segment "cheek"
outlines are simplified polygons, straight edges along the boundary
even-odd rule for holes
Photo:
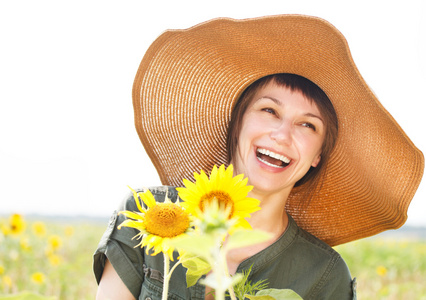
[[[246,122],[243,121],[240,132],[238,136],[237,153],[240,153],[243,149],[244,151],[245,146],[251,138],[252,132],[250,123]]]
[[[322,148],[323,144],[323,138],[321,137],[304,136],[300,136],[298,144],[298,148],[302,151],[304,156],[311,161],[311,166],[316,167],[319,163],[321,159]]]
[[[245,122],[247,123],[243,123],[243,126],[239,135],[237,148],[239,148],[239,153],[244,156],[245,154],[246,156],[249,151],[251,151],[253,146],[258,139],[262,136],[262,131],[259,125],[258,125],[254,122]]]
[[[244,155],[241,150],[241,147],[237,146],[235,149],[234,156],[231,161],[231,163],[233,166],[234,170],[234,174],[240,174],[245,173],[244,166]]]
[[[242,171],[246,161],[247,161],[249,155],[252,148],[252,144],[253,138],[253,131],[251,131],[248,125],[243,123],[243,125],[238,138],[238,142],[235,148],[234,156],[232,159],[232,163],[236,169]]]
[[[239,160],[244,160],[244,159],[247,155],[248,150],[249,146],[249,143],[246,135],[240,135],[236,149],[236,152],[235,152]]]
[[[239,142],[245,143],[251,141],[255,138],[259,136],[266,131],[266,127],[265,123],[260,120],[255,118],[256,117],[250,117],[243,121],[241,128],[241,130],[239,136]]]

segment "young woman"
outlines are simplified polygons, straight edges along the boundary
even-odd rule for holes
[[[158,171],[164,186],[149,188],[159,202],[167,195],[173,200],[177,198],[176,186],[182,185],[182,178],[191,178],[194,171],[209,170],[214,164],[233,163],[235,174],[243,173],[253,187],[249,196],[260,200],[261,209],[253,214],[249,221],[252,227],[270,232],[273,238],[266,242],[230,252],[227,258],[230,274],[252,267],[251,281],[266,279],[270,288],[291,288],[305,299],[352,299],[356,297],[355,284],[344,261],[330,246],[375,234],[386,229],[399,227],[405,222],[408,205],[421,179],[424,166],[424,157],[380,104],[358,73],[342,35],[330,24],[317,18],[287,15],[245,20],[218,19],[184,30],[166,32],[157,39],[146,53],[136,76],[133,92],[136,126],[142,142]],[[163,257],[145,255],[143,249],[133,247],[139,242],[131,239],[137,234],[132,228],[116,229],[125,218],[115,212],[94,256],[94,271],[99,284],[98,299],[161,299]],[[186,289],[184,268],[176,268],[170,283],[168,299],[208,299],[208,291],[201,283]],[[137,210],[133,197],[127,197],[118,210]]]

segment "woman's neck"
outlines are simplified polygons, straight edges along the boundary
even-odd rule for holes
[[[252,217],[247,220],[254,229],[262,230],[271,234],[271,238],[264,242],[242,248],[233,249],[228,252],[227,257],[227,263],[230,274],[234,274],[241,262],[268,247],[281,237],[288,225],[288,217],[285,210],[285,205],[287,196],[282,194],[267,197],[259,195],[252,191],[248,196],[260,200],[261,210],[257,211],[250,216]]]
[[[255,198],[259,200],[261,209],[252,214],[251,218],[248,219],[248,221],[254,229],[263,230],[279,236],[284,232],[287,227],[288,223],[288,217],[285,208],[286,203],[289,193],[285,191],[280,193],[270,194],[258,193],[254,190],[249,193],[249,197]]]

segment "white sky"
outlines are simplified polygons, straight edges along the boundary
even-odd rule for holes
[[[42,1],[1,0],[0,6],[0,214],[10,213],[79,214],[101,216],[108,216],[128,192],[127,184],[133,187],[156,185],[160,183],[154,168],[145,153],[134,128],[131,89],[136,70],[144,53],[153,40],[165,30],[171,28],[186,28],[209,19],[219,17],[243,18],[277,14],[296,13],[319,16],[333,23],[347,38],[355,61],[361,73],[386,107],[410,137],[417,147],[426,152],[425,116],[426,48],[426,2],[421,0],[391,1],[293,1],[234,1],[145,1],[141,0],[107,1],[76,0],[68,1]],[[410,207],[407,225],[426,225],[426,184],[424,179]]]

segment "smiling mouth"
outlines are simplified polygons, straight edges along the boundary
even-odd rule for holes
[[[264,163],[269,166],[277,168],[284,168],[288,166],[290,164],[291,160],[288,158],[282,155],[278,154],[266,149],[261,148],[257,148],[256,153],[258,160]]]

